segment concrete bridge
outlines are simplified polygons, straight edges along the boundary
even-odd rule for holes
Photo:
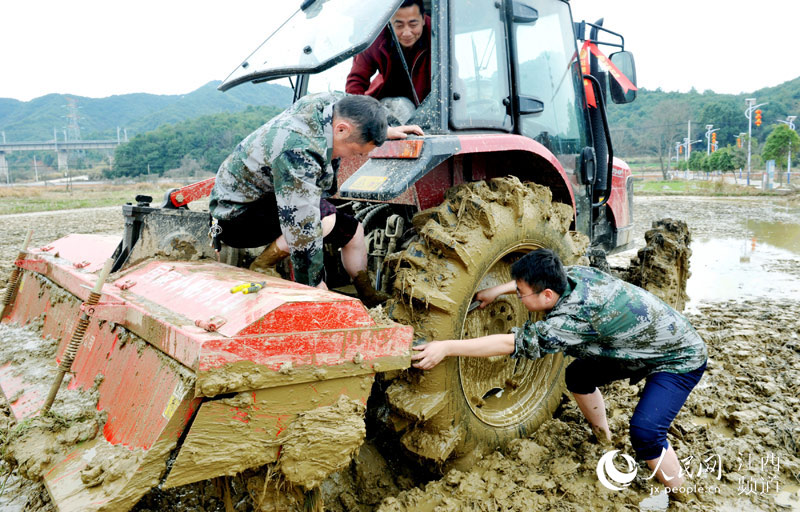
[[[51,141],[41,142],[22,142],[0,143],[0,175],[8,177],[8,165],[4,154],[15,151],[53,151],[57,152],[58,170],[61,171],[67,168],[68,151],[76,150],[113,149],[125,140],[86,140],[64,141]]]

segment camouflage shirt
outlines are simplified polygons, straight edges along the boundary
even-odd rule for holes
[[[332,123],[334,103],[344,97],[345,93],[325,93],[306,96],[256,130],[243,140],[220,166],[210,198],[210,212],[217,219],[234,220],[240,213],[268,194],[275,194],[279,215],[280,226],[290,248],[295,280],[300,283],[315,286],[321,281],[323,264],[322,233],[319,204],[321,197],[335,193],[337,160],[332,161],[333,142]]]
[[[515,349],[511,356],[535,359],[547,354],[562,351],[572,357],[602,361],[633,373],[631,381],[636,381],[654,372],[684,373],[698,368],[707,360],[707,347],[686,318],[649,292],[593,268],[578,266],[566,267],[568,287],[550,312],[541,321],[529,321],[521,328],[511,329],[515,336]]]

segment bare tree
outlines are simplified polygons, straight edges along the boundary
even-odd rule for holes
[[[646,152],[658,157],[663,178],[668,179],[668,160],[670,153],[670,148],[674,146],[676,141],[682,140],[682,136],[686,131],[686,125],[689,118],[689,104],[685,101],[670,99],[659,102],[653,109],[644,127],[639,133],[639,146]]]

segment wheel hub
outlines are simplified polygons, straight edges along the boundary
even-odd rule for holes
[[[484,423],[497,427],[505,427],[521,423],[539,407],[541,401],[547,397],[552,383],[548,380],[556,365],[560,365],[562,356],[558,354],[535,360],[523,358],[513,359],[507,356],[497,356],[488,358],[466,357],[459,358],[459,373],[462,391],[472,412]],[[519,299],[505,294],[482,310],[476,309],[466,315],[461,338],[470,338],[502,333],[510,333],[512,327],[521,327],[532,316]],[[511,281],[510,266],[520,256],[519,252],[502,257],[492,266],[481,281],[480,289]]]

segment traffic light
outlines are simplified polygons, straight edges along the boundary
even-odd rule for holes
[[[741,137],[737,137],[736,142],[737,144],[737,148],[741,148],[742,146],[742,142]]]
[[[680,146],[679,147],[679,154],[683,154],[683,145],[682,145]]]
[[[756,126],[760,126],[762,122],[762,112],[760,109],[756,109],[758,110],[755,110],[755,121],[754,121]]]
[[[713,132],[711,136],[711,150],[713,153],[716,149],[717,140],[717,136],[716,132]]]

